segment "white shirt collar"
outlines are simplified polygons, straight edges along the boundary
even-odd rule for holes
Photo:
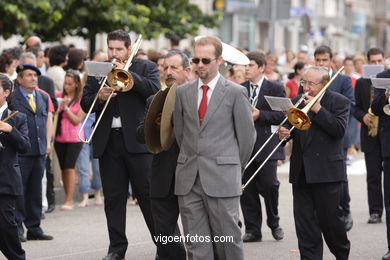
[[[258,85],[256,86],[261,87],[265,78],[265,76],[262,76],[258,82],[256,83],[250,81],[251,86],[254,85]]]
[[[219,72],[218,73],[215,78],[208,83],[209,84],[204,84],[200,78],[198,81],[198,89],[200,89],[203,85],[207,85],[211,90],[212,91],[214,90],[218,81],[220,77],[221,76]]]
[[[0,108],[0,119],[2,117],[4,112],[8,107],[8,105],[6,101],[5,104],[1,107]]]

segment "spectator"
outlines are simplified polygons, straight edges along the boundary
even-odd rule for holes
[[[303,74],[304,70],[305,64],[301,62],[297,62],[294,66],[294,72],[289,75],[289,80],[286,84],[285,90],[286,94],[287,97],[292,98],[293,98],[298,95],[299,88],[299,84]]]
[[[65,71],[64,69],[63,69],[67,62],[69,49],[64,45],[58,45],[51,48],[50,49],[48,54],[50,66],[47,70],[47,76],[51,78],[54,82],[55,86],[56,91],[62,91],[64,83]]]

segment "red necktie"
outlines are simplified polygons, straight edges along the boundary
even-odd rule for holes
[[[202,124],[203,120],[206,113],[207,107],[207,91],[209,87],[207,85],[203,85],[202,87],[203,93],[201,102],[199,108],[198,115],[199,113],[200,127]]]

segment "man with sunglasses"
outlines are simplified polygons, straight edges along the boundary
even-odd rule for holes
[[[210,36],[201,38],[195,42],[193,64],[193,68],[199,78],[182,86],[177,89],[174,116],[174,129],[176,138],[180,151],[177,161],[175,191],[178,199],[185,237],[188,259],[232,259],[237,260],[244,259],[241,232],[238,225],[239,217],[239,199],[242,192],[241,186],[242,170],[251,154],[255,139],[255,131],[252,116],[252,110],[245,88],[225,79],[218,72],[219,66],[222,62],[222,43],[218,38]]]
[[[279,225],[278,206],[279,188],[280,184],[277,177],[277,160],[284,160],[284,152],[282,148],[271,157],[260,171],[254,180],[245,189],[241,197],[241,208],[243,213],[245,225],[245,234],[243,238],[243,242],[252,242],[261,241],[262,236],[261,232],[262,218],[261,200],[259,194],[264,198],[264,202],[267,214],[267,225],[272,231],[273,237],[277,240],[283,239],[284,233],[282,229]],[[283,86],[265,79],[264,73],[266,62],[265,54],[255,51],[247,54],[250,62],[245,69],[245,75],[248,80],[242,84],[246,88],[253,107],[253,119],[257,134],[256,141],[252,155],[254,155],[272,134],[272,125],[279,125],[285,117],[282,112],[272,111],[264,96],[286,97]],[[278,138],[275,136],[250,165],[244,173],[243,184],[247,181],[259,167],[279,142]]]
[[[323,259],[323,237],[330,250],[338,260],[348,260],[350,245],[344,225],[344,220],[339,208],[343,190],[343,183],[346,178],[343,159],[343,138],[346,130],[349,114],[350,102],[343,96],[328,89],[323,95],[311,108],[308,114],[312,124],[308,130],[296,130],[290,131],[283,126],[279,131],[279,139],[292,138],[294,142],[290,163],[289,181],[292,183],[294,215],[295,225],[301,259]],[[322,67],[311,67],[305,72],[302,83],[305,94],[305,106],[309,103],[323,88],[330,78],[327,70]],[[301,97],[299,96],[292,100],[296,101]]]

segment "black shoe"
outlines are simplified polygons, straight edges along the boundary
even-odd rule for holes
[[[47,235],[43,233],[34,235],[28,232],[27,233],[27,240],[53,240],[53,236]]]
[[[353,221],[351,213],[348,213],[348,214],[344,216],[345,228],[345,229],[347,232],[351,230],[353,226]]]
[[[49,205],[47,211],[46,209],[45,213],[50,213],[54,211],[55,209],[55,205]]]
[[[243,241],[244,243],[251,242],[260,242],[262,237],[260,236],[262,235],[255,235],[251,233],[245,233],[245,235],[243,237]]]
[[[388,251],[382,258],[382,260],[390,260],[390,251]]]
[[[120,257],[117,253],[110,253],[101,260],[122,260],[125,258]]]
[[[381,223],[381,218],[379,214],[375,213],[373,213],[372,215],[371,213],[369,220],[368,218],[368,223],[370,224],[374,224]]]
[[[20,242],[22,242],[22,243],[27,241],[26,237],[22,234],[20,234],[19,237]]]
[[[280,227],[278,227],[272,230],[272,234],[274,238],[274,239],[278,241],[283,239],[284,237],[284,232],[282,228]]]

